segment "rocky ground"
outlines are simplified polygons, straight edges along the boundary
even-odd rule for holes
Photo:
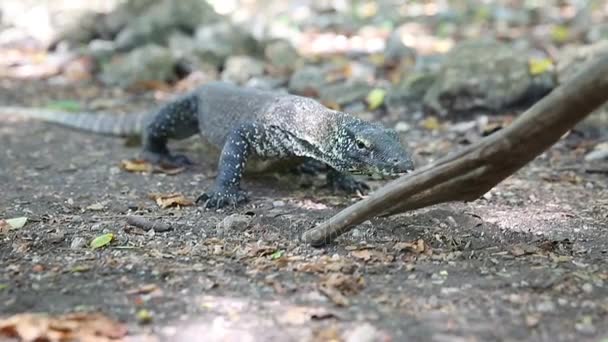
[[[213,183],[215,162],[195,138],[171,146],[197,160],[197,167],[172,174],[161,172],[129,172],[138,166],[120,164],[138,153],[132,142],[76,132],[0,112],[0,316],[0,336],[59,334],[97,335],[98,340],[126,339],[131,340],[432,341],[601,341],[608,337],[608,259],[607,114],[602,109],[561,139],[555,146],[475,202],[446,204],[366,222],[328,247],[316,249],[297,241],[302,232],[359,199],[325,189],[323,178],[284,173],[252,175],[244,181],[252,201],[236,210],[206,211],[190,202]],[[448,6],[433,2],[402,5],[388,1],[362,2],[353,7],[322,1],[267,2],[230,7],[231,2],[161,1],[129,1],[127,5],[86,13],[83,20],[64,20],[54,34],[39,36],[33,25],[20,25],[9,2],[0,6],[0,103],[54,109],[128,112],[146,109],[211,80],[220,79],[244,85],[311,96],[330,106],[397,129],[421,166],[507,126],[522,110],[570,78],[588,58],[608,53],[606,22],[608,10],[600,0],[581,3],[549,2],[541,9],[509,1],[486,5],[464,2]],[[49,13],[50,22],[69,12],[58,4]],[[135,215],[157,225],[143,228],[130,221]],[[16,315],[41,311],[49,316]],[[384,181],[368,180],[374,190]]]

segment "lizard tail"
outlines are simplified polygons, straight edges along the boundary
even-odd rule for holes
[[[0,107],[0,113],[6,114],[28,119],[35,119],[73,129],[105,135],[125,137],[135,136],[141,134],[147,113],[126,114],[96,113],[89,113],[81,112],[73,113],[60,111],[19,107]]]

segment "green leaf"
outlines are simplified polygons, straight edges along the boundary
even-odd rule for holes
[[[282,250],[278,250],[276,251],[270,255],[271,259],[274,260],[281,258],[284,254],[284,251]]]
[[[384,103],[384,99],[387,92],[383,89],[377,88],[370,91],[366,98],[366,101],[370,110],[374,110],[378,108]]]
[[[93,239],[90,244],[91,248],[95,249],[106,246],[107,245],[114,239],[114,234],[112,233],[108,233],[99,236]]]
[[[11,227],[13,229],[18,229],[23,227],[27,221],[27,217],[16,217],[18,218],[6,219],[5,222],[8,223]]]
[[[6,284],[0,284],[0,291],[7,289],[8,289],[9,286]]]
[[[47,109],[51,109],[72,112],[77,112],[82,110],[82,105],[78,102],[71,100],[59,100],[49,103],[46,107]]]
[[[535,76],[545,73],[553,69],[553,63],[550,59],[544,58],[531,58],[529,61],[529,69],[530,75]]]
[[[144,309],[141,309],[136,313],[136,317],[138,321],[142,324],[146,324],[151,322],[153,318],[151,314],[148,310]]]
[[[557,43],[563,43],[567,41],[570,37],[570,31],[568,27],[561,25],[557,25],[552,28],[551,33],[552,40]]]

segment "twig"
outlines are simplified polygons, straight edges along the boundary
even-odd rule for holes
[[[132,216],[127,216],[127,224],[135,226],[143,229],[147,231],[152,230],[156,232],[164,232],[170,230],[171,226],[167,224],[160,222],[155,222],[147,219],[141,216],[136,216],[130,215]]]
[[[434,163],[393,181],[378,190],[369,197],[346,208],[328,220],[303,234],[302,240],[316,246],[328,243],[358,224],[373,216],[390,215],[448,201],[473,201],[547,149],[578,122],[608,100],[608,56],[601,56],[587,64],[579,74],[569,82],[558,87],[515,120],[510,126],[469,146],[463,150],[447,156]]]

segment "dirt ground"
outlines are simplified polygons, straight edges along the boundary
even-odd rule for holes
[[[251,202],[234,210],[213,212],[194,206],[161,209],[148,195],[152,193],[179,193],[192,200],[213,183],[213,165],[188,142],[173,144],[200,164],[195,168],[175,175],[130,173],[120,169],[119,162],[137,155],[137,148],[129,147],[120,139],[77,132],[49,125],[4,116],[0,118],[0,218],[28,217],[25,227],[0,234],[0,314],[5,315],[26,312],[68,313],[98,311],[128,324],[130,340],[146,340],[251,341],[601,341],[608,337],[608,192],[605,173],[584,163],[584,141],[572,133],[539,158],[475,202],[447,204],[364,223],[332,245],[316,249],[297,241],[301,233],[358,198],[335,194],[322,186],[322,179],[305,179],[297,175],[265,175],[247,178],[243,186],[251,193]],[[105,90],[72,89],[39,82],[21,83],[2,83],[1,102],[33,106],[53,98],[94,98],[106,96]],[[447,132],[430,132],[414,125],[404,136],[422,165],[459,146]],[[127,215],[139,215],[171,225],[171,230],[163,232],[148,231],[126,224]],[[105,233],[115,233],[115,238],[106,248],[90,249],[89,241]],[[151,102],[149,94],[126,100],[142,109]],[[236,213],[249,224],[228,226],[223,219]],[[374,181],[372,189],[383,183]]]

